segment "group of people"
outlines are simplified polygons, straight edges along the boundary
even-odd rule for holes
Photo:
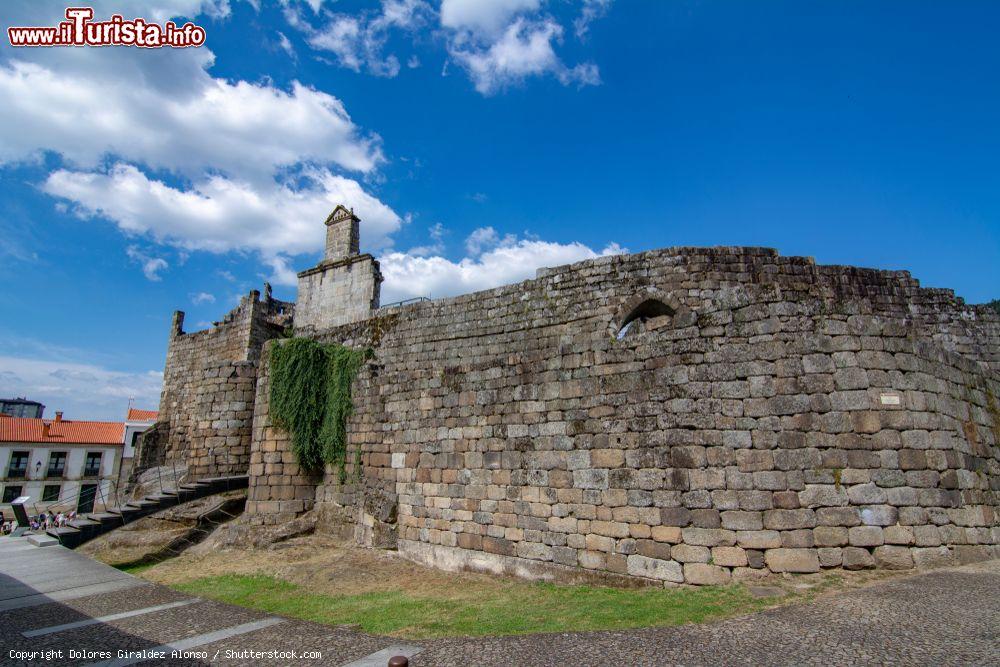
[[[55,527],[62,527],[77,518],[77,514],[74,510],[66,513],[60,512],[43,512],[37,515],[30,517],[30,527],[32,531],[45,530]],[[12,519],[8,520],[1,510],[0,512],[0,534],[9,535],[17,525],[16,521]]]
[[[56,513],[52,512],[47,513],[43,512],[36,516],[30,517],[31,530],[45,530],[56,527],[63,527],[70,521],[76,519],[76,511],[71,511],[67,513],[60,512]]]

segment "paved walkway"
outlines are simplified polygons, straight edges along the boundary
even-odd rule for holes
[[[412,654],[411,665],[742,665],[861,664],[1000,665],[1000,561],[921,574],[830,597],[808,604],[791,606],[713,624],[619,632],[573,633],[491,638],[451,638],[413,643],[269,615],[193,597],[131,577],[61,547],[34,548],[21,539],[0,539],[0,664],[194,665],[320,664],[377,667],[398,653]],[[206,657],[142,661],[153,652],[202,652]],[[31,663],[10,651],[62,651],[48,662],[37,653]]]
[[[238,665],[282,664],[351,665],[355,667],[384,667],[392,655],[413,653],[418,647],[399,640],[270,615],[191,596],[138,579],[59,546],[33,547],[23,538],[0,538],[0,665],[188,665],[215,664]],[[188,651],[187,659],[169,659],[173,651]],[[153,652],[166,654],[167,659],[142,660]],[[202,652],[206,657],[190,657],[191,652]]]
[[[432,642],[410,664],[415,665],[723,665],[1000,665],[1000,560],[973,566],[934,571],[824,598],[808,604],[794,605],[710,624],[616,632],[572,633],[468,640],[454,639]]]

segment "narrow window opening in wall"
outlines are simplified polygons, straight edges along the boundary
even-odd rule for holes
[[[616,337],[621,340],[631,333],[635,333],[643,331],[652,331],[667,325],[674,314],[674,310],[660,300],[654,299],[647,299],[634,308],[623,320]]]

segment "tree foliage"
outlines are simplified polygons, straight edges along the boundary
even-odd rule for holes
[[[309,470],[318,470],[327,462],[339,467],[341,478],[345,478],[345,469],[347,442],[346,422],[353,410],[351,386],[361,366],[371,355],[371,349],[353,349],[337,344],[322,344],[306,338],[293,338],[282,344],[272,346],[270,360],[270,411],[273,422],[291,434],[292,448],[300,465]]]

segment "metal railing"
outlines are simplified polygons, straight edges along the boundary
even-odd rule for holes
[[[415,303],[426,302],[432,299],[428,296],[421,296],[381,305],[378,310],[404,306]]]

